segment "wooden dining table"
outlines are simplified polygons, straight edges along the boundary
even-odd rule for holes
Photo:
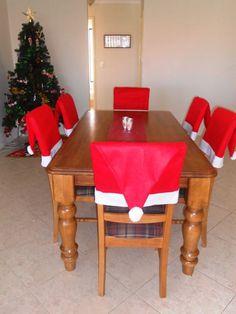
[[[59,226],[62,243],[60,247],[61,251],[61,256],[64,261],[65,269],[71,271],[75,269],[78,255],[78,246],[75,240],[77,227],[75,215],[76,211],[75,203],[75,186],[94,186],[94,180],[90,150],[90,144],[95,141],[124,141],[147,142],[177,142],[182,141],[187,144],[187,153],[185,159],[180,181],[180,186],[187,189],[186,205],[184,211],[184,221],[182,229],[183,237],[183,243],[180,249],[180,257],[183,273],[191,276],[198,261],[199,254],[198,245],[201,233],[201,224],[203,220],[203,209],[209,205],[214,179],[217,173],[208,160],[193,141],[188,136],[172,113],[168,111],[150,111],[146,112],[130,111],[118,111],[90,110],[82,117],[73,132],[55,156],[47,168],[53,201],[58,204]],[[133,118],[133,127],[130,132],[123,130],[122,121],[122,116],[128,116]]]

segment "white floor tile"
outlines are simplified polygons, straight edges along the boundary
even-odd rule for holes
[[[210,232],[210,234],[214,235],[229,242],[230,243],[236,245],[236,212],[233,212],[233,213],[229,215],[221,221],[221,223],[215,226]]]
[[[9,314],[13,313],[22,314],[29,314],[27,313],[34,314],[49,314],[49,313],[44,307],[35,297],[30,294],[26,294],[25,296],[15,298],[17,297],[12,298],[9,302],[1,306],[0,304],[0,313],[3,314]]]
[[[199,314],[202,313],[207,314],[209,313],[220,314],[228,303],[229,303],[234,295],[233,291],[222,286],[215,281],[197,271],[194,272],[193,276],[187,276],[182,273],[180,262],[178,261],[171,264],[168,270],[168,275],[167,298],[163,299],[159,298],[158,289],[158,280],[153,279],[136,292],[139,297],[149,304],[155,309],[161,313],[177,313]]]
[[[234,297],[234,298],[226,308],[223,313],[226,314],[235,314],[236,312],[236,297]]]
[[[109,313],[114,314],[145,314],[155,314],[159,313],[159,312],[155,310],[149,305],[145,302],[141,300],[138,296],[134,295],[133,295],[126,300],[122,304],[117,306],[114,310]]]
[[[2,305],[6,303],[10,300],[14,298],[19,297],[26,293],[27,291],[26,287],[20,279],[4,262],[0,260],[0,305]],[[2,313],[1,308],[0,309],[0,313]]]
[[[208,237],[208,244],[207,248],[203,248],[201,249],[199,262],[197,266],[198,271],[213,279],[224,286],[230,288],[236,293],[236,274],[235,270],[236,264],[236,245],[230,243],[218,238],[210,233]]]

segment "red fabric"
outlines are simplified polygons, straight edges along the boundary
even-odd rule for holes
[[[228,145],[230,156],[232,157],[234,153],[236,150],[236,129],[235,129],[234,133],[231,138],[229,142],[229,145]]]
[[[5,156],[10,157],[17,158],[30,157],[28,156],[32,157],[32,156],[27,153],[26,148],[22,148],[22,149],[17,150],[10,153]],[[33,157],[35,157],[41,156],[41,155],[38,145],[36,145],[34,149],[34,153]]]
[[[123,110],[148,110],[149,106],[149,96],[150,90],[149,88],[141,87],[115,87],[114,90],[114,102],[113,106],[115,110],[118,109]]]
[[[74,101],[71,95],[66,93],[61,95],[60,96],[56,103],[55,114],[56,120],[59,121],[60,114],[61,115],[62,115],[63,120],[64,128],[68,129],[72,129],[79,119]]]
[[[34,151],[36,141],[38,142],[42,156],[50,156],[51,150],[57,142],[61,139],[56,121],[52,111],[50,107],[46,104],[39,107],[26,114],[26,122],[29,142],[31,149]]]
[[[206,128],[208,124],[210,119],[210,107],[208,101],[203,98],[199,97],[194,97],[190,105],[189,109],[185,118],[185,122],[186,120],[192,127],[194,132],[198,132],[200,126],[204,118],[205,127],[206,125]]]
[[[94,173],[94,176],[96,189],[102,192],[123,194],[130,209],[136,206],[142,208],[149,194],[168,192],[172,192],[178,190],[179,186],[179,179],[181,172],[186,149],[186,144],[181,142],[177,143],[143,143],[111,142],[105,142],[103,143],[91,143],[91,150]]]
[[[211,147],[215,153],[216,157],[222,157],[224,156],[227,145],[230,145],[230,153],[233,153],[235,146],[235,139],[234,135],[236,130],[236,113],[225,108],[217,107],[213,113],[208,126],[204,135],[203,138]]]

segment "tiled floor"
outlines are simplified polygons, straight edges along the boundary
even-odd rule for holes
[[[106,288],[106,295],[102,297],[97,296],[97,237],[96,224],[79,224],[77,238],[80,253],[76,270],[72,272],[66,272],[60,258],[59,245],[52,242],[52,212],[50,195],[46,172],[40,165],[40,159],[31,157],[15,159],[5,157],[7,151],[1,151],[0,156],[0,189],[1,193],[0,202],[0,313],[8,314],[13,313],[34,314],[58,313],[103,314],[108,313],[117,314],[192,313],[196,314],[203,313],[236,313],[236,163],[227,158],[224,168],[220,169],[214,188],[209,217],[208,248],[200,248],[200,255],[199,262],[192,277],[183,275],[179,258],[179,249],[182,241],[181,228],[178,224],[173,226],[168,271],[168,295],[166,299],[160,299],[158,292],[158,259],[156,253],[149,250],[108,249]],[[79,210],[93,212],[95,208],[91,205],[79,204]]]

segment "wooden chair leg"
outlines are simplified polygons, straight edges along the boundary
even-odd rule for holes
[[[163,247],[160,251],[159,266],[159,293],[161,298],[165,298],[166,297],[167,281],[167,263],[168,249],[164,248]]]
[[[106,261],[106,253],[104,248],[104,250],[100,248],[99,251],[99,267],[98,282],[99,280],[98,289],[98,295],[100,296],[104,296],[105,292],[105,273],[106,265],[105,267]]]
[[[98,209],[98,295],[100,296],[104,296],[105,292],[105,279],[106,261],[106,257],[105,238],[105,231],[104,229],[105,225],[103,217],[103,206],[101,205],[97,205]]]
[[[206,247],[207,245],[207,230],[208,214],[208,208],[204,208],[203,213],[204,213],[201,229],[201,243],[202,247]]]
[[[171,225],[172,224],[173,210],[174,206],[169,204],[165,206],[166,214],[166,221],[163,225],[163,237],[164,237],[162,245],[160,252],[159,267],[159,293],[161,298],[165,298],[167,293],[166,294],[167,286],[167,266],[168,258],[169,244]]]
[[[160,260],[161,253],[161,249],[159,248],[157,248],[155,249],[159,257]]]

